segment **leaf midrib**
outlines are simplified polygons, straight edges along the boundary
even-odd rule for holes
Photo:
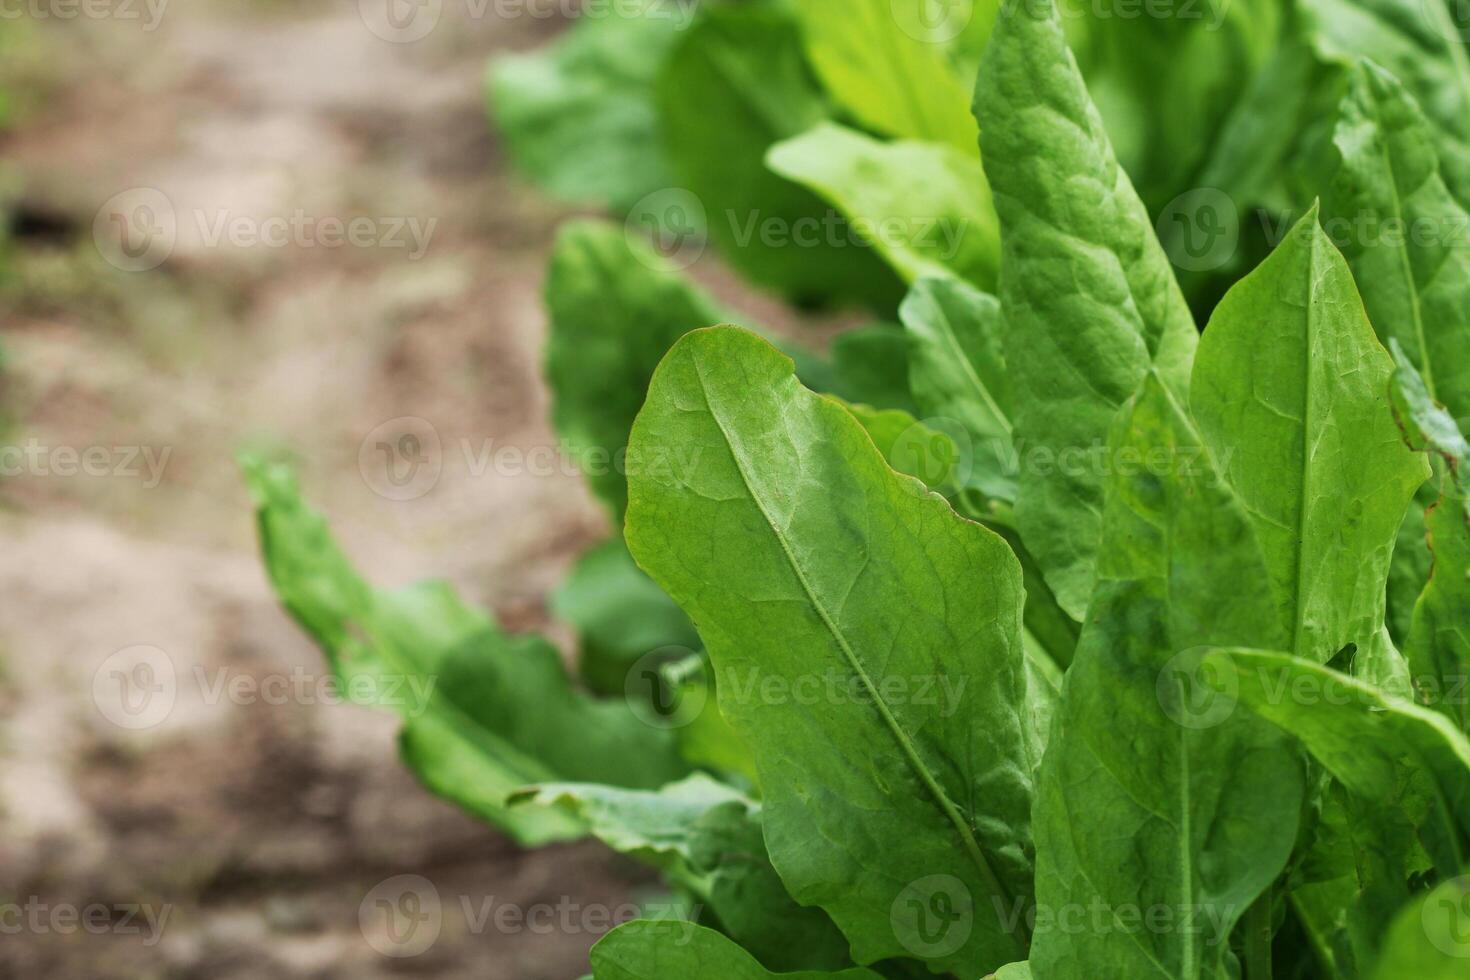
[[[907,732],[902,728],[845,636],[817,595],[779,526],[772,518],[765,503],[757,493],[748,473],[746,464],[710,399],[709,389],[701,362],[696,356],[693,363],[707,411],[724,441],[747,493],[771,531],[808,600],[870,697],[885,725],[894,737],[911,768],[924,784],[943,814],[956,829],[968,854],[994,895],[1008,903],[1011,898],[983,853],[968,824],[934,775],[923,762]],[[1028,942],[1011,932],[1024,951]]]
[[[1314,364],[1317,358],[1315,313],[1318,294],[1317,265],[1319,244],[1315,234],[1311,236],[1307,252],[1308,274],[1307,279],[1309,292],[1305,304],[1305,327],[1306,355],[1304,360],[1303,403],[1300,446],[1302,457],[1302,490],[1298,503],[1296,525],[1297,545],[1293,552],[1295,585],[1293,614],[1292,653],[1313,660],[1303,648],[1303,634],[1306,626],[1305,605],[1306,580],[1304,555],[1308,510],[1312,498],[1314,467],[1312,463],[1310,443],[1314,429],[1313,398]],[[1317,219],[1314,211],[1311,220],[1315,229]]]

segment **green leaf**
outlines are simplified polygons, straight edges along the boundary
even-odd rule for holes
[[[679,778],[689,769],[678,756],[671,734],[642,724],[623,701],[597,701],[573,691],[557,650],[541,637],[504,635],[488,614],[463,604],[447,585],[427,582],[398,592],[378,592],[360,579],[337,547],[320,516],[304,505],[289,470],[247,458],[243,465],[256,505],[262,548],[271,582],[288,611],[321,647],[345,692],[358,702],[398,711],[405,722],[400,738],[404,759],[428,788],[502,829],[525,846],[582,836],[581,824],[560,814],[508,811],[505,797],[524,784],[556,780],[598,780],[614,785],[649,789]]]
[[[1119,157],[1151,212],[1159,211],[1172,197],[1198,185],[1193,179],[1217,144],[1226,118],[1275,49],[1284,6],[1276,0],[1207,0],[1156,8],[1165,12],[1155,15],[1146,7],[1142,16],[1126,16],[1123,11],[1086,6],[1086,44],[1076,50],[1093,97],[1097,101]]]
[[[1187,390],[1189,365],[1197,339],[1196,329],[1145,211],[1116,157],[1068,48],[1052,0],[1007,5],[999,18],[981,71],[976,100],[984,162],[1001,222],[1003,251],[1001,295],[1006,324],[1005,356],[1019,409],[1015,423],[1022,464],[1016,516],[1024,542],[1040,564],[1060,604],[1074,619],[1082,619],[1091,594],[1100,539],[1103,475],[1092,462],[1103,449],[1112,418],[1153,365],[1180,398]]]
[[[757,284],[785,293],[803,304],[855,299],[881,310],[891,309],[901,296],[901,284],[874,251],[859,240],[844,219],[810,191],[771,172],[764,163],[768,148],[777,142],[798,135],[828,117],[828,106],[807,67],[796,22],[780,4],[703,8],[700,19],[677,44],[657,85],[663,131],[678,135],[667,144],[676,181],[699,201],[710,238],[729,262]]]
[[[1374,943],[1371,933],[1376,924],[1366,915],[1365,885],[1376,888],[1375,876],[1360,874],[1360,841],[1375,829],[1372,821],[1356,821],[1357,814],[1348,813],[1354,802],[1341,785],[1324,776],[1325,785],[1318,799],[1309,841],[1305,842],[1290,878],[1289,901],[1306,934],[1317,962],[1328,965],[1342,977],[1361,977],[1363,963],[1371,960]],[[1405,886],[1401,877],[1396,886],[1401,890]]]
[[[1030,892],[1030,776],[1037,753],[1021,716],[1025,695],[1021,571],[1003,540],[955,514],[917,481],[893,472],[857,421],[841,405],[802,389],[787,358],[752,334],[720,327],[686,336],[662,362],[632,436],[634,458],[676,446],[701,446],[701,466],[681,476],[651,471],[632,480],[627,536],[634,557],[696,621],[714,662],[722,712],[754,752],[765,802],[765,829],[773,863],[799,903],[824,907],[848,936],[856,962],[917,955],[933,968],[976,972],[1009,962],[1025,949],[1024,936],[1005,930],[991,902],[1023,909]],[[955,943],[922,943],[906,922],[938,886],[969,928],[942,932]]]
[[[890,466],[896,471],[920,480],[929,488],[940,492],[953,491],[955,478],[960,461],[959,449],[947,434],[924,425],[902,410],[877,410],[865,405],[844,405],[866,431]]]
[[[1424,378],[1417,372],[1401,346],[1393,342],[1393,354],[1397,363],[1391,392],[1395,413],[1410,447],[1433,454],[1442,463],[1438,501],[1428,508],[1423,525],[1434,558],[1431,573],[1415,607],[1405,649],[1420,699],[1450,716],[1462,731],[1470,732],[1470,710],[1467,706],[1466,683],[1470,676],[1470,490],[1465,471],[1470,459],[1470,447],[1453,418],[1433,400]]]
[[[967,500],[958,501],[961,513],[970,513],[1007,539],[1023,566],[1027,594],[1026,626],[1053,661],[1062,666],[1070,664],[1078,633],[1077,623],[1059,606],[1040,569],[1010,522],[992,502],[1014,502],[1018,469],[1013,438],[1013,397],[1002,348],[1004,327],[998,300],[964,283],[948,278],[922,280],[915,284],[899,311],[910,338],[909,381],[921,413],[960,443],[960,469],[964,484],[981,492],[992,503],[975,510]],[[917,450],[909,439],[904,448]]]
[[[1407,640],[1411,627],[1414,608],[1431,575],[1434,559],[1427,542],[1426,509],[1433,504],[1437,496],[1432,481],[1422,487],[1407,512],[1395,543],[1387,586],[1387,624],[1392,639],[1401,645]]]
[[[1438,0],[1305,0],[1300,7],[1308,16],[1308,27],[1324,57],[1342,59],[1371,58],[1404,84],[1435,125],[1436,140],[1444,180],[1462,205],[1470,206],[1470,59],[1450,2]]]
[[[596,944],[591,954],[595,980],[724,980],[771,980],[778,975],[766,970],[747,952],[715,931],[686,922],[636,920],[619,927]],[[781,980],[882,980],[877,974],[865,969],[852,969],[834,973],[811,971],[780,974]]]
[[[750,749],[728,723],[718,708],[718,696],[705,662],[701,658],[701,669],[684,672],[674,679],[680,684],[677,704],[691,703],[703,706],[685,725],[676,728],[681,754],[691,764],[713,770],[735,780],[742,780],[758,793],[759,777]]]
[[[808,56],[829,93],[862,124],[884,135],[945,143],[972,157],[976,152],[976,126],[968,111],[968,87],[947,58],[945,48],[902,29],[922,23],[924,0],[795,0]]]
[[[998,222],[979,159],[940,143],[909,141],[882,142],[843,126],[824,121],[807,132],[773,146],[765,158],[772,171],[805,186],[839,209],[862,237],[910,284],[921,277],[956,275],[985,288],[994,288],[1000,257]]]
[[[687,878],[696,874],[692,851],[695,826],[699,820],[716,807],[736,801],[750,808],[755,805],[734,788],[699,773],[655,791],[632,790],[595,783],[553,783],[523,788],[510,795],[508,801],[511,806],[533,806],[563,809],[588,827],[590,833],[616,852],[636,857],[662,869],[675,868]]]
[[[823,910],[796,905],[771,863],[763,836],[760,810],[733,803],[711,809],[699,822],[693,839],[694,863],[709,875],[709,903],[723,930],[768,967],[775,970],[838,969],[851,965],[846,938]]]
[[[1249,221],[1251,207],[1268,206],[1270,211],[1288,210],[1295,205],[1298,157],[1330,141],[1332,125],[1345,88],[1344,66],[1324,59],[1298,25],[1285,29],[1280,43],[1245,90],[1221,128],[1210,157],[1199,174],[1198,187],[1222,189],[1237,207],[1237,218]],[[1181,222],[1187,232],[1194,229],[1194,222]],[[1165,247],[1174,255],[1173,243],[1166,238]],[[1320,183],[1320,175],[1313,175],[1313,189]],[[1234,261],[1221,268],[1234,268]]]
[[[492,110],[516,167],[550,194],[570,202],[602,204],[622,212],[649,193],[672,184],[662,147],[652,87],[686,15],[671,2],[639,4],[632,14],[620,4],[611,16],[584,19],[542,52],[498,56],[491,64],[487,85]]]
[[[1466,931],[1467,918],[1470,914],[1470,875],[1463,875],[1444,882],[1403,911],[1392,926],[1371,980],[1462,980],[1466,971],[1466,960],[1470,958],[1470,937]]]
[[[1357,798],[1380,808],[1402,811],[1405,825],[1416,829],[1440,873],[1454,875],[1465,862],[1465,835],[1470,832],[1470,742],[1445,716],[1395,697],[1357,679],[1291,655],[1257,650],[1229,649],[1206,654],[1203,676],[1214,678],[1213,686],[1296,738]]]
[[[1198,434],[1162,380],[1150,373],[1139,395],[1117,418],[1109,450],[1113,471],[1107,494],[1098,588],[1063,694],[1038,784],[1035,813],[1037,906],[1052,918],[1046,929],[1039,918],[1030,958],[1035,975],[1052,980],[1091,980],[1100,976],[1218,980],[1233,924],[1284,868],[1295,839],[1304,791],[1302,765],[1280,735],[1245,714],[1219,716],[1209,698],[1198,698],[1193,660],[1178,653],[1220,637],[1279,639],[1283,636],[1247,514],[1202,452]],[[1170,908],[1173,929],[1128,928],[1139,909]],[[1103,926],[1068,927],[1067,915],[1100,907]]]
[[[592,691],[606,695],[623,694],[628,672],[641,657],[666,647],[700,648],[701,644],[692,624],[672,600],[635,565],[621,539],[609,540],[583,555],[551,597],[552,613],[576,628],[580,642],[579,675]]]
[[[914,413],[916,407],[909,391],[909,354],[907,340],[902,330],[882,323],[842,331],[833,341],[830,350],[832,378],[826,388],[810,382],[798,372],[804,383],[816,390],[837,395],[847,401],[865,404],[881,410],[894,409]]]
[[[1427,383],[1401,345],[1390,341],[1395,364],[1390,395],[1396,420],[1409,447],[1416,451],[1433,453],[1442,458],[1450,468],[1450,475],[1458,481],[1464,478],[1460,468],[1470,456],[1470,447],[1457,422],[1435,399]]]
[[[575,221],[562,226],[553,251],[544,294],[552,323],[545,353],[545,371],[553,394],[552,419],[568,450],[582,458],[582,468],[595,492],[619,520],[626,505],[626,480],[622,463],[630,430],[658,361],[680,336],[691,330],[727,320],[711,299],[687,281],[641,240],[603,222]]]
[[[992,980],[1031,980],[1032,974],[1029,964],[1023,962],[1008,965],[1003,967],[994,974]]]
[[[1231,290],[1217,308],[1200,344],[1192,382],[1192,409],[1207,444],[1248,512],[1265,557],[1279,618],[1291,638],[1285,649],[1324,664],[1350,643],[1365,651],[1377,646],[1384,627],[1386,579],[1394,541],[1411,498],[1427,476],[1427,465],[1404,447],[1386,397],[1392,364],[1367,320],[1346,262],[1321,230],[1314,207],[1264,263]]]
[[[1361,63],[1349,75],[1349,87],[1333,137],[1338,163],[1324,207],[1324,226],[1331,231],[1353,271],[1369,317],[1384,345],[1397,339],[1425,380],[1430,396],[1446,404],[1456,417],[1470,418],[1470,249],[1470,213],[1460,206],[1442,180],[1434,143],[1435,131],[1402,84],[1372,63]]]
[[[1009,502],[1015,501],[1016,464],[1014,460],[1012,391],[1002,349],[1004,326],[998,300],[962,282],[946,279],[923,279],[915,284],[899,310],[910,340],[909,385],[923,415],[955,420],[969,437],[970,482],[991,498]]]

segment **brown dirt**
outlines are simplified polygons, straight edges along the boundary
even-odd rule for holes
[[[525,854],[420,789],[396,761],[394,719],[364,709],[317,703],[234,704],[185,685],[168,720],[142,732],[117,727],[100,714],[91,695],[94,674],[112,652],[141,643],[164,650],[184,676],[320,675],[320,657],[278,609],[257,561],[250,508],[233,460],[240,447],[290,448],[310,497],[326,509],[347,549],[379,585],[443,576],[520,628],[545,626],[544,596],[575,555],[606,530],[599,512],[576,479],[475,476],[453,450],[462,440],[528,447],[553,444],[539,372],[541,267],[556,213],[509,174],[483,117],[480,80],[488,54],[537,44],[558,27],[542,20],[467,19],[465,4],[444,3],[445,21],[419,44],[389,45],[365,29],[354,2],[257,6],[197,0],[169,7],[157,32],[113,21],[39,24],[38,107],[0,146],[0,162],[26,220],[2,302],[8,443],[52,447],[144,447],[171,455],[156,487],[141,477],[25,474],[0,486],[0,901],[59,906],[143,904],[171,915],[156,946],[120,926],[100,935],[32,927],[0,940],[0,976],[369,978],[406,975],[528,980],[581,976],[595,932],[476,929],[463,913],[485,903],[621,905],[643,877],[590,844]],[[423,259],[384,249],[211,247],[184,216],[175,252],[156,270],[131,274],[109,266],[93,242],[92,218],[112,195],[138,186],[163,191],[179,214],[437,217],[439,224]],[[395,503],[376,494],[358,470],[358,448],[374,426],[403,415],[431,420],[448,450],[441,482],[421,499]],[[375,953],[359,925],[359,904],[378,881],[408,872],[432,879],[446,907],[443,935],[423,956],[397,960]]]

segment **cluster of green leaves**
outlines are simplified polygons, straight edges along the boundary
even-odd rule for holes
[[[499,63],[492,75],[497,112],[515,156],[554,193],[626,213],[678,182],[715,215],[760,211],[795,218],[835,208],[850,221],[954,219],[966,235],[944,253],[888,237],[860,249],[765,248],[706,229],[731,265],[798,300],[861,301],[892,321],[841,333],[825,354],[773,339],[700,289],[627,227],[580,219],[561,230],[547,279],[554,423],[571,452],[627,455],[589,481],[620,535],[584,556],[551,606],[579,635],[576,678],[545,639],[510,635],[440,584],[383,594],[359,579],[282,467],[249,462],[268,570],[285,603],[363,700],[404,711],[403,757],[427,785],[529,845],[590,835],[660,872],[687,909],[687,921],[637,921],[611,932],[591,954],[596,980],[964,977],[1008,980],[1463,977],[1470,954],[1470,716],[1464,701],[1470,657],[1470,241],[1470,53],[1435,0],[1308,0],[1169,7],[1174,16],[1110,17],[1095,4],[974,4],[961,32],[924,39],[921,0],[775,0],[694,8],[651,2],[637,15],[585,21],[551,50]],[[1200,190],[1224,202],[1240,242],[1210,269],[1187,261]],[[405,706],[375,680],[407,677],[432,693]]]

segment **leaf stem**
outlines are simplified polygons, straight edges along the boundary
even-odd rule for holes
[[[1274,888],[1268,888],[1247,910],[1244,924],[1245,932],[1246,980],[1272,980],[1271,946],[1272,942],[1272,911]]]

